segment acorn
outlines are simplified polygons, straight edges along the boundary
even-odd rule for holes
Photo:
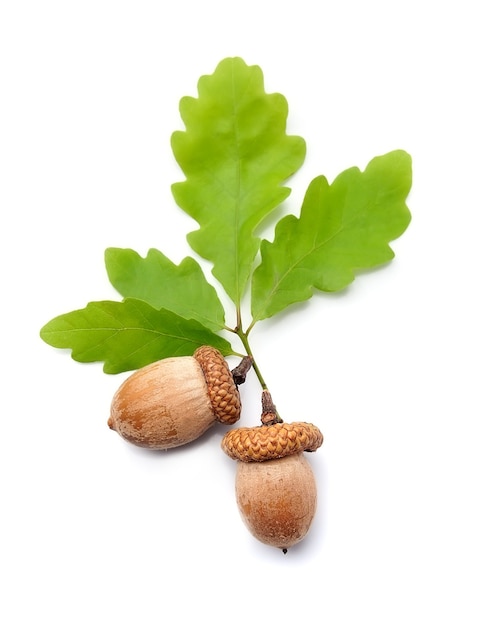
[[[240,417],[241,407],[240,395],[234,377],[221,353],[213,347],[203,345],[191,356],[165,358],[139,369],[124,381],[113,397],[108,425],[126,440],[138,446],[158,450],[164,450],[184,445],[198,438],[217,422],[232,426]]]
[[[242,519],[252,535],[265,544],[282,549],[284,553],[291,547],[301,541],[308,533],[317,508],[317,491],[315,478],[304,452],[314,452],[323,443],[323,435],[315,425],[306,422],[284,423],[274,414],[263,411],[263,426],[248,427],[233,429],[224,436],[221,445],[224,452],[237,462],[237,468],[235,486],[237,503]],[[267,396],[263,393],[263,406]]]

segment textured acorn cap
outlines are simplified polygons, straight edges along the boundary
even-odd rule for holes
[[[303,422],[295,422],[293,423],[277,423],[269,426],[247,427],[234,429],[228,432],[224,437],[221,444],[222,448],[226,454],[235,460],[246,462],[256,462],[277,459],[304,451],[314,451],[322,445],[323,435],[315,425]]]
[[[239,392],[227,363],[221,353],[215,348],[208,346],[202,346],[196,350],[193,356],[197,361],[201,367],[207,384],[207,391],[217,421],[226,424],[233,424],[239,420],[241,411],[241,401]]]

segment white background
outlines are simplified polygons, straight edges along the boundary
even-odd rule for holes
[[[228,2],[20,1],[5,1],[0,4],[1,299],[2,425],[0,433],[2,625],[115,625],[291,623],[402,625],[481,624],[480,407],[479,255],[480,169],[479,21],[476,1],[364,1]],[[105,376],[100,364],[79,364],[39,340],[39,328],[51,318],[99,299],[117,298],[104,272],[103,251],[108,246],[130,247],[142,254],[156,246],[177,263],[190,252],[184,237],[196,225],[174,205],[169,185],[183,178],[170,151],[170,134],[182,126],[177,107],[181,95],[195,95],[198,77],[213,72],[219,60],[235,54],[264,69],[266,90],[283,92],[290,105],[288,132],[305,137],[309,152],[303,168],[290,182],[293,192],[282,210],[297,213],[308,182],[321,172],[331,180],[342,170],[399,147],[413,156],[412,224],[393,246],[397,257],[388,267],[361,275],[345,293],[335,296],[320,295],[276,319],[259,324],[251,336],[254,350],[284,419],[315,421],[326,436],[323,448],[309,457],[319,482],[319,509],[309,537],[286,555],[253,539],[240,521],[234,497],[235,464],[220,451],[221,426],[187,448],[160,454],[133,448],[106,427],[110,399],[124,376]],[[257,424],[259,389],[254,377],[243,389],[244,424]]]

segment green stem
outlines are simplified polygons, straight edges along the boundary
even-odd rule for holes
[[[248,356],[252,359],[252,366],[256,374],[260,384],[263,390],[267,390],[267,385],[262,375],[255,359],[251,348],[249,342],[247,335],[243,330],[241,326],[238,326],[234,331],[240,339],[246,351]]]
[[[241,316],[239,307],[237,307],[237,325],[235,329],[229,328],[226,325],[225,329],[237,335],[241,341],[247,354],[251,361],[250,365],[254,370],[263,391],[262,398],[262,414],[261,421],[266,424],[271,424],[281,422],[283,421],[276,409],[275,405],[273,404],[271,396],[264,378],[255,359],[249,342],[248,335],[254,324],[253,321],[246,332],[243,330]]]
[[[245,335],[248,336],[254,326],[256,322],[257,321],[253,319],[250,324],[246,331],[245,330]]]

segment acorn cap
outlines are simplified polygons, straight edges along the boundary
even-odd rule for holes
[[[233,424],[239,420],[241,411],[241,404],[240,395],[226,361],[220,352],[216,349],[210,346],[202,346],[196,350],[193,356],[197,361],[202,369],[207,386],[207,391],[216,420],[224,424]]]
[[[322,445],[323,435],[315,425],[303,422],[295,422],[293,423],[277,423],[269,426],[247,427],[234,429],[228,432],[224,437],[221,444],[222,448],[226,454],[235,460],[246,462],[256,462],[277,459],[304,451],[313,452]]]

